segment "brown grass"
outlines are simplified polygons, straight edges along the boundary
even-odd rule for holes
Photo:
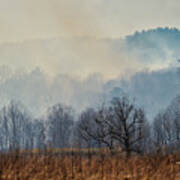
[[[140,157],[136,156],[135,155],[128,159],[121,155],[111,155],[106,152],[100,152],[91,154],[79,152],[77,150],[72,152],[68,150],[68,153],[56,154],[51,153],[47,152],[43,153],[9,153],[0,155],[0,180],[4,179],[8,180],[72,180],[70,179],[79,180],[142,180],[160,180],[169,180],[180,179],[180,155],[178,153],[166,156],[167,155],[152,155]]]

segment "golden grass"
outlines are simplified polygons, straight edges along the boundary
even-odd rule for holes
[[[47,152],[44,154],[38,154],[9,153],[0,155],[0,180],[4,179],[7,180],[56,180],[113,180],[151,180],[176,180],[180,179],[180,155],[178,153],[166,156],[159,155],[143,156],[133,156],[128,159],[121,155],[112,155],[105,153],[100,153],[89,156],[87,154],[79,155],[82,153],[78,153],[77,149],[73,154],[60,155]]]

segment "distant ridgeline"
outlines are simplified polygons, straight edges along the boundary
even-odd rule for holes
[[[120,80],[118,79],[110,81],[105,86],[111,86],[110,96],[120,96],[120,94],[127,94],[130,96],[135,98],[139,105],[144,107],[148,115],[151,119],[160,110],[167,107],[171,101],[175,97],[180,94],[180,61],[179,63],[180,55],[180,31],[176,28],[156,28],[158,29],[146,30],[148,31],[137,32],[132,35],[128,36],[124,39],[124,47],[128,54],[138,59],[142,63],[146,65],[145,67],[154,69],[150,71],[145,70],[137,73],[128,80]],[[118,47],[117,46],[119,42],[115,41],[114,47]],[[154,67],[159,67],[156,69],[152,67]]]
[[[127,36],[125,39],[125,43],[126,49],[127,50],[139,56],[141,60],[148,60],[150,62],[154,62],[158,59],[162,60],[163,63],[163,59],[165,60],[169,58],[174,58],[171,60],[175,59],[180,58],[180,31],[176,28],[171,28],[165,27],[167,28],[160,28],[148,30],[147,31],[143,30],[142,32],[135,32],[134,35]]]

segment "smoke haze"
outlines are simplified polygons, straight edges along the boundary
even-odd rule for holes
[[[78,0],[74,1],[62,0],[39,0],[23,1],[25,0],[4,1],[0,0],[0,10],[2,15],[0,18],[0,26],[1,30],[0,37],[0,84],[1,88],[0,93],[1,101],[0,105],[2,106],[12,99],[23,101],[24,104],[28,106],[35,115],[40,115],[46,108],[55,103],[61,102],[73,106],[78,112],[91,105],[93,106],[98,105],[114,96],[120,96],[123,92],[137,98],[138,103],[146,107],[148,114],[154,113],[161,108],[164,108],[168,103],[178,92],[173,90],[174,88],[178,89],[178,78],[179,66],[177,62],[179,58],[180,46],[180,33],[178,29],[164,28],[155,29],[158,27],[180,27],[179,18],[180,13],[179,11],[180,5],[179,1],[158,0],[147,1],[141,0],[135,1],[125,0],[114,0],[110,1],[104,0]],[[163,91],[161,87],[164,87],[166,97],[163,101]],[[133,33],[137,30],[141,31],[143,29],[147,31]],[[163,84],[162,81],[169,82],[169,85]],[[150,84],[149,90],[145,88]],[[152,86],[154,91],[149,91]],[[168,87],[172,85],[172,90]],[[156,110],[151,107],[156,107]]]

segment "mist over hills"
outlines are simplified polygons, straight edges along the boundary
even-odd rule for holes
[[[119,89],[120,87],[119,92],[123,92],[128,95],[132,98],[135,97],[136,102],[143,107],[147,113],[149,118],[153,118],[158,112],[158,111],[162,110],[168,106],[172,100],[173,99],[179,94],[180,88],[180,82],[179,78],[180,74],[180,68],[167,68],[169,69],[158,70],[160,71],[147,72],[149,71],[140,72],[136,74],[129,80],[121,80],[117,79],[112,82],[111,87],[115,86],[111,92],[114,92],[115,88],[116,89],[116,93],[112,93],[111,97],[118,94],[118,87]]]
[[[155,65],[158,63],[162,63],[161,65],[163,68],[165,64],[169,65],[176,62],[173,61],[176,61],[179,57],[180,59],[180,31],[176,28],[171,28],[165,27],[167,28],[160,28],[139,32],[135,32],[134,35],[127,36],[125,39],[125,45],[128,51],[134,55],[138,56],[139,59],[144,63],[149,64],[154,63]]]
[[[108,40],[87,38],[71,39],[63,39],[41,40],[36,41],[11,44],[5,44],[0,46],[0,53],[1,65],[6,64],[0,67],[0,100],[1,98],[0,108],[11,100],[21,101],[30,111],[35,116],[41,116],[44,111],[50,106],[57,103],[63,103],[71,106],[78,112],[90,106],[98,107],[104,102],[108,102],[112,97],[126,94],[135,99],[140,106],[143,106],[149,118],[153,118],[158,111],[170,104],[171,100],[179,94],[180,86],[180,69],[177,60],[179,58],[180,42],[180,30],[173,28],[159,28],[135,33],[134,35],[128,36],[123,39],[112,39]],[[83,78],[78,76],[81,74],[86,76]],[[54,72],[53,77],[48,75]],[[15,67],[12,62],[17,62]],[[108,78],[104,78],[107,73]]]

